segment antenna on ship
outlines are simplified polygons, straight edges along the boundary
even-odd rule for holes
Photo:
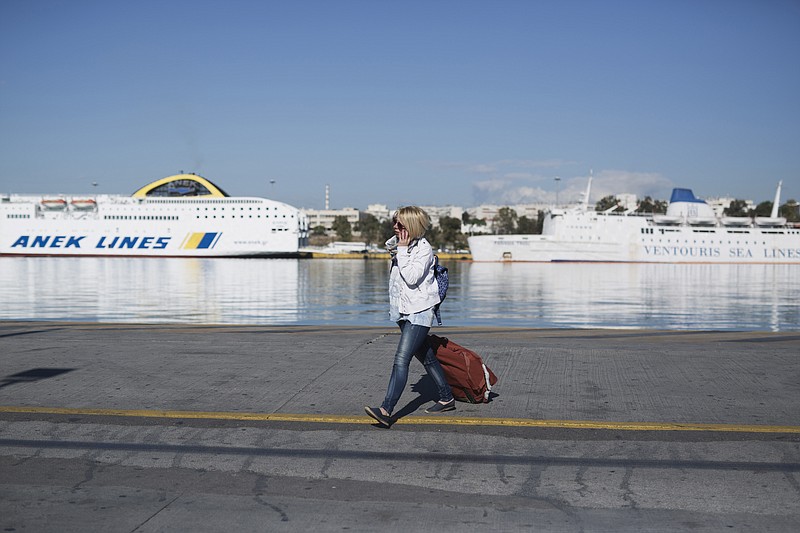
[[[556,183],[556,202],[555,207],[557,208],[559,204],[559,200],[560,184],[561,178],[557,176],[554,179]]]

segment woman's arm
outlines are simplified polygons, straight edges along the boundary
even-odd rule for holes
[[[424,279],[433,266],[433,251],[429,243],[424,240],[419,240],[415,246],[409,248],[408,246],[399,246],[397,255],[399,272],[406,284],[411,287],[417,287]]]

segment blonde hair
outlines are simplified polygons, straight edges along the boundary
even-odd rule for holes
[[[431,223],[429,215],[421,208],[416,206],[407,206],[398,208],[393,217],[395,220],[399,220],[402,225],[407,229],[410,239],[417,239],[423,236],[430,227]]]

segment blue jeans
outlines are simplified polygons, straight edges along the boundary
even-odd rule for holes
[[[412,357],[416,357],[425,367],[427,373],[433,379],[438,390],[440,401],[449,401],[453,398],[451,389],[446,380],[441,366],[427,340],[427,337],[430,327],[412,324],[405,319],[398,323],[402,331],[397,350],[394,358],[394,362],[385,400],[381,406],[385,409],[387,413],[391,414],[407,383],[409,366]]]

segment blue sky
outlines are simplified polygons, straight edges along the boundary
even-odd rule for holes
[[[1,0],[0,5],[0,188],[1,192],[64,193],[99,192],[129,194],[147,182],[182,171],[200,173],[234,195],[270,196],[300,207],[323,208],[325,183],[331,186],[331,206],[365,208],[370,203],[427,205],[536,202],[577,197],[592,169],[595,179],[592,201],[611,193],[633,193],[667,199],[673,186],[691,187],[698,196],[728,196],[759,201],[772,199],[777,180],[784,180],[783,197],[800,199],[800,0],[478,1],[357,1]]]

